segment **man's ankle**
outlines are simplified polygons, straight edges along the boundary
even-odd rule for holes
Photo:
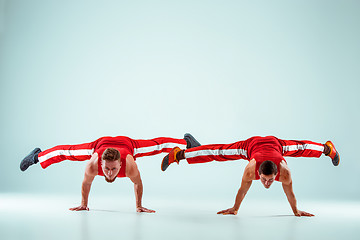
[[[38,154],[37,153],[34,157],[34,162],[35,164],[39,162],[38,158]]]
[[[324,149],[323,153],[326,155],[329,155],[331,150],[330,147],[325,144],[322,145],[324,145]]]
[[[180,150],[182,151],[177,152],[176,157],[176,159],[180,161],[181,160],[185,159],[185,150]]]

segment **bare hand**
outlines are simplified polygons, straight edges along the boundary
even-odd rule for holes
[[[81,206],[76,207],[72,208],[69,208],[69,210],[74,211],[80,211],[85,210],[89,211],[89,208],[86,206],[81,205]]]
[[[139,212],[156,213],[154,212],[156,211],[142,207],[137,207],[136,211]]]
[[[299,216],[305,216],[310,217],[315,216],[313,214],[305,212],[305,211],[298,210],[295,214],[294,212],[295,216],[301,217]]]
[[[235,210],[234,208],[231,208],[217,212],[217,214],[230,215],[236,215],[238,211],[239,210]]]

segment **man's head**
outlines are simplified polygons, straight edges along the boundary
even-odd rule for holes
[[[117,150],[113,148],[107,148],[103,153],[101,158],[102,164],[102,168],[105,178],[106,181],[110,183],[114,182],[120,170],[121,165],[120,156],[120,152]]]
[[[271,161],[265,161],[260,165],[259,169],[258,174],[259,172],[260,179],[265,188],[269,189],[271,185],[274,181],[277,174],[277,167],[275,163]]]

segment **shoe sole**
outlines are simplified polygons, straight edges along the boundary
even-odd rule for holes
[[[336,152],[336,154],[334,158],[333,160],[332,158],[332,162],[334,166],[338,166],[340,162],[340,158],[338,152]]]
[[[163,160],[161,164],[161,170],[164,171],[169,167],[169,154],[167,155],[163,158]]]

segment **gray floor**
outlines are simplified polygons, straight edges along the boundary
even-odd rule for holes
[[[133,211],[133,200],[117,196],[99,197],[92,198],[93,203],[90,212],[72,212],[67,209],[78,204],[78,196],[33,195],[4,194],[0,196],[0,239],[38,239],[42,238],[57,239],[82,239],[87,240],[104,238],[119,239],[218,239],[222,238],[231,239],[252,239],[256,238],[279,239],[359,239],[360,213],[360,202],[301,202],[304,209],[317,215],[313,218],[297,217],[292,216],[288,205],[281,202],[248,201],[242,207],[237,216],[220,216],[215,214],[222,204],[215,201],[204,201],[184,202],[165,199],[147,199],[148,207],[158,211],[154,214],[140,214]]]

